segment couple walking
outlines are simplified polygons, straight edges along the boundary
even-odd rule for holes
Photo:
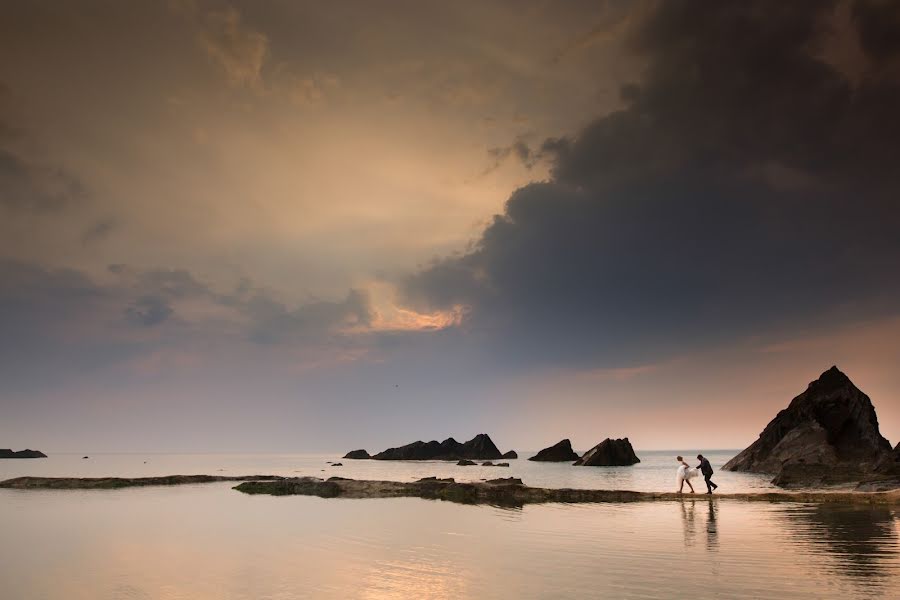
[[[690,467],[684,460],[682,456],[677,456],[676,459],[680,464],[678,468],[676,479],[679,486],[679,493],[682,492],[684,483],[687,483],[692,493],[695,491],[690,480],[697,477],[699,473],[703,473],[708,490],[707,494],[712,494],[714,489],[718,487],[711,479],[714,472],[710,463],[701,453],[696,456],[700,463],[696,468]]]

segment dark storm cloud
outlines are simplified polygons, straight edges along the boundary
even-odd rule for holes
[[[859,40],[863,49],[872,60],[878,63],[897,58],[900,53],[900,37],[896,34],[900,26],[900,4],[892,0],[879,0],[881,1],[855,2],[852,8],[852,15],[858,24]]]
[[[551,181],[528,185],[515,192],[469,253],[439,261],[407,280],[405,289],[410,303],[431,308],[462,304],[471,306],[470,328],[490,338],[493,348],[511,360],[557,363],[623,364],[656,359],[682,350],[792,326],[798,328],[824,318],[858,318],[895,307],[900,291],[894,272],[900,272],[900,181],[895,163],[900,146],[900,81],[883,74],[864,76],[854,88],[845,76],[812,52],[828,38],[827,19],[833,6],[823,2],[671,2],[661,2],[631,34],[631,48],[647,61],[644,77],[622,89],[626,108],[592,122],[575,136],[546,141],[540,151],[556,156]],[[855,24],[880,58],[892,52],[886,40],[900,36],[897,20],[875,19],[890,31],[863,32],[870,11],[886,11],[882,3],[855,3]]]

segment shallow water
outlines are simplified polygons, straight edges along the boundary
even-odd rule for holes
[[[890,509],[710,501],[702,496],[677,502],[580,505],[541,505],[512,510],[414,499],[351,500],[243,495],[224,484],[97,491],[0,491],[0,588],[4,599],[89,599],[494,598],[633,598],[886,597],[900,592],[900,552],[898,548],[898,514]]]
[[[699,496],[673,502],[578,505],[530,505],[521,509],[469,506],[411,498],[364,500],[250,496],[232,490],[229,483],[91,491],[38,491],[0,490],[0,599],[115,599],[471,598],[754,598],[767,597],[880,598],[900,595],[900,516],[894,508],[718,501]],[[341,471],[344,476],[394,479],[449,474],[476,479],[482,474],[516,474],[531,484],[666,490],[673,484],[668,454],[640,453],[645,463],[633,469],[591,469],[517,461],[509,470],[448,465],[343,461],[347,467],[328,468],[325,456],[119,455],[0,461],[0,479],[20,474],[81,476],[227,472],[236,473],[324,474]],[[720,484],[746,489],[767,485],[764,480],[722,473]]]

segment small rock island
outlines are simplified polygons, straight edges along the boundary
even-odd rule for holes
[[[564,439],[559,442],[547,448],[542,449],[534,456],[529,458],[528,461],[545,462],[570,462],[579,458],[577,453],[575,453],[569,439]]]
[[[19,451],[14,451],[10,449],[0,449],[0,459],[17,459],[45,458],[47,457],[43,452],[35,450],[27,449]]]
[[[355,450],[346,454],[343,458],[354,459],[397,460],[443,460],[450,461],[473,460],[496,460],[504,457],[488,435],[483,433],[462,444],[451,437],[441,442],[434,440],[428,442],[418,441],[402,446],[388,449],[370,456],[366,450]]]
[[[640,462],[640,460],[636,455],[627,437],[620,439],[613,439],[607,438],[589,450],[581,457],[576,460],[573,466],[631,466]]]
[[[371,457],[368,452],[364,449],[357,449],[359,450],[354,450],[347,453],[341,458],[348,459],[353,459],[357,460],[364,459],[370,459]]]

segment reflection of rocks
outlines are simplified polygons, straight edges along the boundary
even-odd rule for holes
[[[630,466],[640,462],[627,438],[613,440],[608,438],[588,451],[573,464],[576,466]]]
[[[899,543],[893,510],[886,506],[866,507],[824,503],[813,506],[808,506],[785,512],[789,517],[787,526],[794,530],[795,537],[805,540],[816,547],[824,548],[835,558],[845,574],[857,578],[883,577],[889,575],[890,563],[900,557]]]
[[[487,434],[480,434],[463,444],[450,437],[442,442],[433,441],[427,442],[418,441],[396,448],[390,448],[371,457],[377,460],[458,460],[462,459],[475,460],[492,460],[501,458],[501,453]]]
[[[773,483],[783,486],[817,486],[861,481],[871,477],[877,466],[884,463],[891,450],[887,440],[881,436],[875,411],[869,398],[863,393],[836,367],[832,367],[809,385],[806,391],[793,399],[787,409],[781,411],[767,426],[754,443],[723,466],[726,470],[776,474]]]
[[[530,461],[549,462],[567,462],[578,459],[578,455],[573,450],[569,439],[564,439],[552,446],[541,450],[534,456],[529,458]]]
[[[358,460],[363,459],[370,459],[371,457],[368,452],[364,449],[357,449],[359,450],[354,450],[347,453],[341,458],[348,459],[354,459]]]

